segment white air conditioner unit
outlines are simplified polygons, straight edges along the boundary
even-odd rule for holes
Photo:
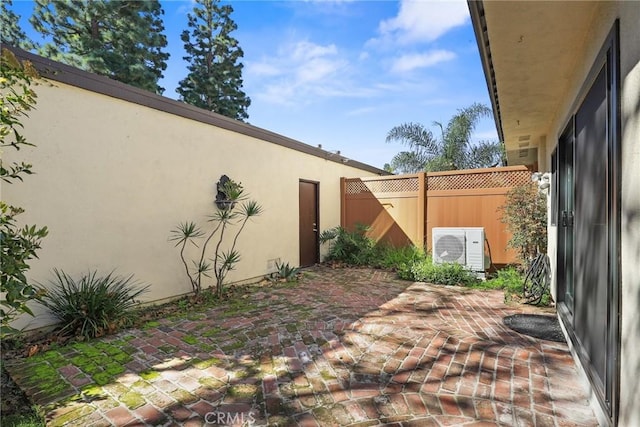
[[[485,267],[484,245],[485,237],[483,227],[472,227],[454,228],[434,227],[432,230],[432,255],[434,263],[457,263],[463,265],[468,269],[475,272],[485,272]]]

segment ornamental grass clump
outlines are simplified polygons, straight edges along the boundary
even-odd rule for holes
[[[133,279],[133,275],[125,277],[117,276],[112,272],[102,277],[95,271],[82,274],[77,280],[61,270],[54,269],[54,279],[49,281],[49,286],[41,288],[43,296],[40,303],[49,309],[60,322],[59,334],[78,336],[88,339],[114,333],[118,329],[131,325],[136,317],[134,309],[139,302],[137,298],[148,290],[148,285],[142,286]]]

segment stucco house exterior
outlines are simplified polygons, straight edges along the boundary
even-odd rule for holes
[[[23,133],[29,142],[37,145],[17,151],[8,149],[3,153],[5,160],[32,163],[35,174],[16,184],[1,184],[2,199],[26,210],[19,218],[23,224],[47,225],[49,232],[28,273],[32,280],[45,284],[52,278],[52,268],[61,269],[75,277],[90,270],[106,274],[113,270],[122,275],[134,274],[136,280],[151,285],[143,300],[158,301],[191,292],[191,288],[174,242],[170,240],[171,232],[180,222],[193,221],[209,230],[208,216],[213,213],[218,181],[223,174],[240,183],[252,198],[262,205],[264,213],[250,220],[237,242],[241,260],[228,276],[229,283],[256,280],[273,271],[276,261],[296,266],[312,265],[320,259],[319,232],[340,225],[340,178],[384,175],[385,171],[287,137],[16,49],[12,49],[19,58],[32,61],[45,80],[34,88],[38,96],[36,107],[23,122]],[[24,315],[18,327],[35,328],[51,322],[41,311],[34,319]]]
[[[536,167],[550,176],[549,256],[553,267],[553,294],[557,303],[558,315],[577,363],[592,394],[592,404],[602,425],[640,426],[640,245],[640,57],[640,1],[572,2],[512,2],[468,1],[499,133],[506,147],[509,165],[525,164]]]

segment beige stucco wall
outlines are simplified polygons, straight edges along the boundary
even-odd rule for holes
[[[27,210],[21,217],[24,223],[48,226],[50,231],[29,273],[32,279],[42,282],[52,278],[51,269],[57,268],[73,275],[95,269],[105,273],[114,269],[122,275],[134,274],[137,279],[152,286],[144,300],[157,300],[189,292],[191,288],[185,277],[174,243],[168,240],[171,231],[180,221],[193,220],[208,228],[207,215],[213,213],[214,185],[223,173],[242,183],[247,191],[264,207],[264,213],[250,222],[239,239],[238,248],[243,258],[236,269],[229,274],[229,281],[240,281],[268,274],[268,260],[277,258],[298,266],[298,187],[300,179],[320,182],[320,231],[340,224],[340,177],[371,176],[372,172],[333,162],[238,133],[57,82],[37,86],[38,107],[25,122],[24,135],[38,147],[17,151],[5,150],[5,161],[17,159],[32,163],[37,174],[26,178],[24,183],[2,184],[2,198]],[[36,319],[26,318],[18,326],[37,327],[47,322],[46,316],[39,314]]]
[[[575,73],[572,77],[570,93],[564,99],[547,134],[547,153],[551,153],[576,104],[578,95],[598,54],[604,41],[616,19],[620,19],[620,45],[622,166],[621,175],[621,330],[620,426],[640,426],[640,350],[640,266],[640,183],[640,32],[637,27],[640,20],[640,6],[633,2],[603,2],[599,6],[582,49],[584,53],[575,68]],[[550,254],[556,254],[555,239],[550,237]],[[556,230],[553,226],[549,231],[551,236],[555,236]]]

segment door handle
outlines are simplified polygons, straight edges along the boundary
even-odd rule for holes
[[[568,227],[573,226],[574,220],[573,212],[571,211],[562,211],[561,221],[561,225],[564,227]]]
[[[316,223],[313,223],[313,227],[312,231],[315,232],[319,231],[318,230],[317,225]]]

